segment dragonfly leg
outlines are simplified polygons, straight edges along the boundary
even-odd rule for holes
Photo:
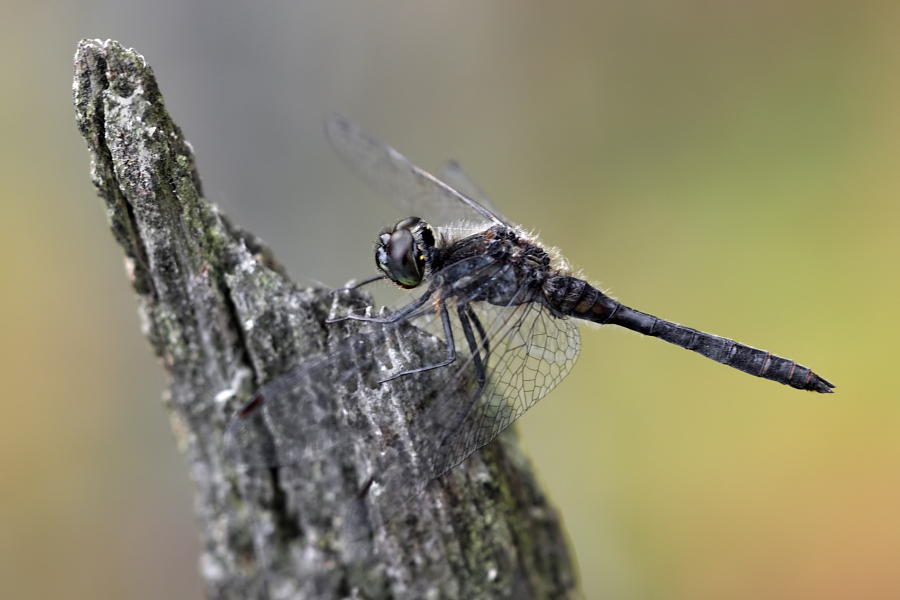
[[[399,311],[383,318],[379,317],[367,317],[360,315],[350,314],[333,319],[326,320],[326,323],[335,323],[347,320],[351,320],[384,324],[391,324],[408,318],[420,308],[428,302],[435,288],[433,286],[419,298]]]
[[[329,292],[333,295],[345,291],[350,291],[355,290],[371,283],[382,280],[386,278],[384,275],[379,275],[356,283],[350,286],[343,287],[334,289]]]
[[[456,350],[448,313],[445,302],[441,300],[440,305],[440,311],[443,328],[447,343],[447,359],[439,363],[401,372],[379,381],[379,383],[384,383],[403,376],[422,372],[447,366],[456,360]]]
[[[489,339],[488,341],[485,331],[481,322],[472,308],[470,304],[466,304],[465,307],[466,314],[478,332],[484,351],[485,363],[490,353]]]
[[[458,315],[472,356],[472,360],[476,373],[478,386],[471,396],[464,409],[459,415],[455,423],[441,442],[441,446],[445,446],[450,439],[457,433],[474,404],[483,391],[486,383],[486,374],[485,363],[487,356],[487,349],[488,341],[481,323],[468,304],[460,303],[458,307]],[[485,349],[485,362],[481,358],[481,349],[475,338],[472,328],[473,319]]]

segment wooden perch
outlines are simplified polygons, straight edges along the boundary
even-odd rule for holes
[[[223,432],[229,419],[257,386],[340,340],[344,329],[324,324],[334,302],[346,304],[368,301],[364,295],[343,295],[335,301],[326,289],[300,289],[291,282],[270,251],[257,237],[231,224],[203,195],[191,147],[169,116],[152,71],[142,56],[114,41],[83,40],[75,56],[74,99],[78,126],[91,152],[93,183],[107,207],[112,233],[125,252],[127,272],[137,296],[143,330],[168,374],[170,385],[164,403],[196,489],[196,508],[205,544],[200,566],[209,598],[516,598],[578,598],[575,568],[559,518],[539,486],[512,428],[442,479],[436,480],[399,516],[356,545],[345,546],[330,528],[342,507],[318,485],[330,473],[363,474],[350,453],[326,453],[313,468],[239,470],[223,456]],[[408,423],[396,422],[397,431]]]

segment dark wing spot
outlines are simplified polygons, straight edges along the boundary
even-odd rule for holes
[[[262,405],[264,399],[261,394],[256,396],[251,400],[237,413],[237,417],[241,419],[245,418],[251,413],[255,410]]]
[[[357,498],[361,500],[366,497],[372,486],[375,480],[374,476],[370,476],[366,483],[362,487],[358,493]]]

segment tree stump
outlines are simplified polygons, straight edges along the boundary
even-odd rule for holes
[[[329,526],[343,507],[320,486],[329,472],[357,473],[360,467],[349,453],[326,453],[313,468],[239,470],[223,455],[223,432],[231,416],[259,385],[339,341],[345,330],[324,323],[335,302],[346,305],[369,301],[362,293],[333,297],[327,289],[301,289],[291,282],[269,249],[254,235],[235,226],[204,197],[191,146],[168,114],[152,71],[142,56],[114,41],[82,40],[77,48],[73,92],[78,126],[89,147],[94,185],[106,204],[113,236],[125,252],[126,270],[137,297],[143,331],[169,377],[164,404],[196,490],[196,509],[205,544],[200,566],[209,598],[413,598],[578,598],[576,571],[559,517],[540,488],[512,427],[445,477],[435,480],[404,512],[358,544],[345,545]],[[394,427],[408,427],[400,418]],[[400,349],[413,354],[415,346]]]

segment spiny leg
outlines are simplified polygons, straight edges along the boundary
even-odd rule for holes
[[[385,275],[379,275],[356,283],[350,286],[339,288],[334,289],[329,292],[333,295],[343,291],[352,291],[374,282],[386,279]]]
[[[422,372],[447,366],[456,360],[456,355],[454,339],[445,300],[439,300],[439,308],[444,332],[447,342],[447,359],[439,363],[401,372],[379,381],[379,383],[384,383],[403,376]]]
[[[463,331],[472,356],[473,365],[475,369],[478,386],[469,399],[464,409],[459,415],[453,426],[441,442],[441,446],[445,445],[458,431],[472,407],[483,391],[486,383],[486,370],[480,354],[480,349],[473,332],[470,316],[475,317],[476,326],[481,336],[485,346],[487,346],[487,341],[484,330],[479,321],[467,303],[462,302],[458,303],[458,313]]]
[[[489,342],[482,324],[477,315],[468,302],[465,306],[466,314],[474,325],[480,336],[484,353],[484,359],[486,363],[490,353],[490,347]]]
[[[337,323],[347,320],[351,320],[384,324],[391,324],[406,319],[417,310],[427,303],[436,288],[432,286],[419,298],[402,309],[383,318],[377,317],[367,317],[360,315],[350,314],[333,319],[326,320],[326,323]]]

